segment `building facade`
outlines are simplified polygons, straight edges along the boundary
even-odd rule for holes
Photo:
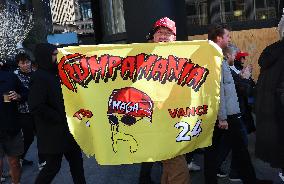
[[[94,33],[91,6],[91,1],[89,0],[51,0],[50,3],[52,20],[53,24],[53,33],[68,32],[75,32],[79,34],[90,34]]]
[[[54,23],[61,25],[71,24],[75,24],[75,21],[80,18],[80,14],[78,12],[78,0],[51,0],[50,3],[51,12],[53,24]]]
[[[142,0],[144,1],[133,0],[129,1],[125,0],[97,0],[92,2],[94,2],[94,6],[93,10],[96,22],[95,25],[96,31],[102,36],[101,41],[106,43],[118,40],[121,40],[121,36],[122,34],[126,42],[141,42],[145,41],[145,35],[154,21],[155,20],[163,16],[168,16],[177,22],[177,27],[181,36],[178,35],[178,39],[182,40],[187,39],[187,36],[205,34],[209,25],[213,23],[228,23],[235,31],[255,29],[275,27],[279,21],[282,11],[284,0],[178,0]]]
[[[94,23],[96,38],[96,43],[127,43],[146,42],[145,37],[156,20],[162,17],[166,16],[172,19],[176,22],[177,30],[177,40],[186,40],[207,39],[208,26],[214,23],[225,23],[232,27],[232,42],[238,46],[241,50],[249,52],[248,63],[254,65],[254,71],[253,75],[256,80],[259,72],[257,61],[260,54],[267,45],[271,44],[279,39],[279,35],[276,28],[283,12],[284,0],[177,0],[130,0],[95,0],[93,5]]]

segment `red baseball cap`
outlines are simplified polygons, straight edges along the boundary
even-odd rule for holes
[[[153,29],[156,30],[160,27],[165,27],[172,31],[174,34],[175,36],[176,34],[176,29],[175,22],[168,18],[168,17],[164,17],[160,19],[155,22]]]
[[[126,114],[130,115],[134,117],[148,117],[152,120],[153,106],[154,104],[150,97],[145,93],[135,88],[131,87],[124,87],[126,88],[112,90],[113,91],[109,99],[108,114],[116,113],[121,114]],[[135,107],[136,104],[136,109]]]
[[[241,57],[245,57],[249,55],[247,52],[241,52],[241,51],[237,53],[235,59],[239,61],[240,61]]]

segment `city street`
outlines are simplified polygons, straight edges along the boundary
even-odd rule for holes
[[[77,146],[68,130],[72,132],[86,153],[97,155],[100,163],[114,164],[138,162],[166,159],[176,153],[181,154],[206,145],[210,140],[214,126],[227,131],[222,140],[225,144],[216,146],[220,154],[204,158],[204,148],[194,151],[193,161],[201,168],[196,171],[189,171],[191,184],[204,184],[204,160],[206,161],[206,174],[210,175],[207,168],[214,168],[214,159],[221,160],[231,147],[240,149],[233,153],[234,157],[233,162],[246,184],[255,184],[255,178],[244,142],[248,148],[255,171],[257,180],[272,180],[274,184],[284,184],[283,175],[279,176],[280,171],[284,173],[284,132],[284,33],[284,0],[102,0],[0,0],[0,110],[0,145],[2,156],[6,154],[13,156],[22,154],[21,149],[20,131],[24,132],[25,143],[26,147],[31,144],[34,130],[37,134],[40,151],[44,153],[63,153]],[[139,184],[141,164],[115,165],[98,165],[95,156],[89,157],[83,153],[84,171],[87,184]],[[13,167],[12,172],[14,183],[27,184],[34,184],[39,173],[37,141],[36,137],[25,157],[30,165],[23,165],[19,183],[19,163],[13,164],[13,158],[8,158]],[[51,184],[73,184],[68,162],[63,157],[60,169]],[[153,164],[150,184],[160,184],[163,171],[163,164],[159,161]],[[5,157],[1,164],[2,174],[0,184],[12,184],[8,163]],[[80,177],[76,182],[83,179],[81,160],[76,159],[81,150],[77,150],[67,156],[68,160],[75,160],[72,168],[79,168]],[[232,174],[218,179],[218,184],[242,184],[242,181],[232,181]],[[230,171],[232,152],[219,169],[229,175]],[[278,168],[273,168],[255,156],[256,133],[257,135],[257,153]],[[48,159],[57,171],[61,160],[49,155]],[[52,171],[46,167],[42,173],[43,180],[47,180]],[[245,133],[256,131],[251,133],[246,141]],[[238,163],[246,163],[241,168]],[[206,177],[206,182],[214,182]],[[247,173],[247,181],[243,173]]]
[[[85,176],[88,184],[134,184],[138,183],[139,174],[140,168],[140,164],[129,165],[113,166],[101,166],[97,164],[94,158],[90,158],[84,157]],[[21,184],[31,184],[33,183],[38,172],[37,163],[36,148],[36,144],[34,143],[28,152],[27,159],[35,161],[33,166],[24,166],[23,171],[22,177]],[[278,176],[278,170],[270,168],[269,165],[264,163],[258,159],[253,157],[253,160],[257,175],[258,178],[263,179],[272,179],[274,182],[274,184],[283,184]],[[53,184],[69,184],[73,183],[69,170],[68,164],[64,158],[62,163],[62,167],[60,171],[56,177]],[[201,171],[199,172],[191,172],[192,184],[204,184],[203,172]],[[161,168],[160,164],[155,164],[152,173],[152,179],[158,184],[161,176]],[[202,166],[203,162],[203,155],[198,153],[195,157],[195,161]],[[251,155],[253,155],[254,143],[254,136],[249,136],[250,145],[250,149]],[[228,178],[219,179],[219,184],[227,184],[231,183]],[[228,166],[227,161],[224,165],[225,170]],[[240,182],[231,182],[232,183],[240,184]],[[9,184],[9,178],[5,183]],[[7,170],[7,167],[4,168]]]

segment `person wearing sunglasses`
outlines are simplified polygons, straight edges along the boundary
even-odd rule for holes
[[[188,169],[186,160],[184,155],[180,155],[171,159],[165,160],[162,161],[163,169],[162,177],[161,180],[161,184],[189,184],[190,182],[189,170]],[[164,17],[156,21],[152,29],[147,37],[148,41],[155,42],[153,43],[166,42],[172,42],[176,41],[176,29],[175,22],[168,18],[168,17]],[[140,184],[142,184],[141,179],[143,182],[143,177],[145,178],[150,178],[152,164],[144,163],[142,163],[142,168],[140,174]],[[147,176],[148,173],[148,177]]]

